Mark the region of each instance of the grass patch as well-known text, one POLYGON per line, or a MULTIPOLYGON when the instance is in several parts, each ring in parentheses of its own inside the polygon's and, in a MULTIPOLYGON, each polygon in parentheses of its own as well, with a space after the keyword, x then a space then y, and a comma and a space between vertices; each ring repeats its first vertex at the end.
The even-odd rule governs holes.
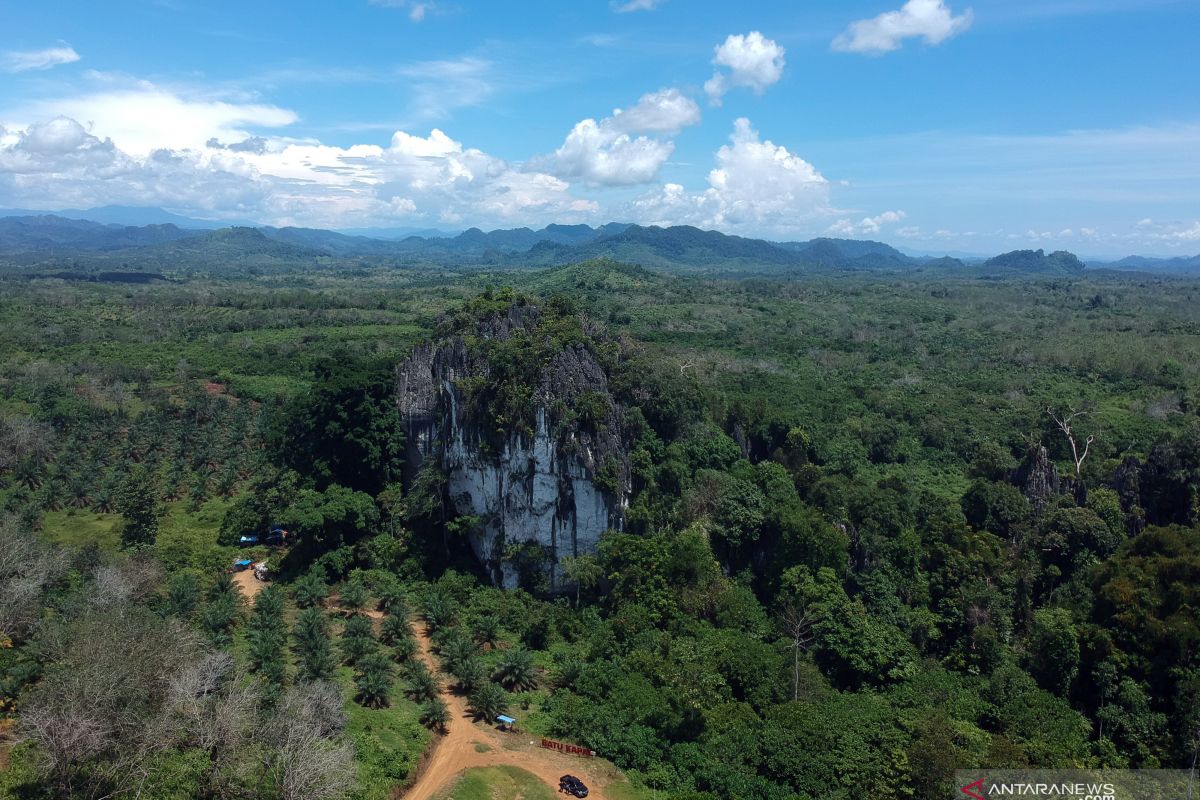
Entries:
MULTIPOLYGON (((155 554, 169 572, 192 568, 203 575, 226 569, 235 552, 234 548, 218 546, 217 541, 220 524, 230 501, 217 498, 206 501, 197 512, 187 512, 185 503, 181 501, 166 504, 155 546, 155 554)), ((120 548, 120 524, 123 518, 118 514, 101 514, 89 510, 64 509, 46 512, 43 519, 43 534, 53 544, 77 549, 93 542, 105 551, 114 551, 120 548)))
POLYGON ((228 568, 235 552, 234 548, 217 545, 220 524, 231 501, 223 498, 215 498, 207 501, 194 513, 187 512, 183 501, 167 504, 167 512, 161 521, 156 547, 158 557, 169 571, 190 568, 207 575, 228 568))
POLYGON ((439 800, 554 800, 556 793, 533 774, 519 768, 507 766, 479 768, 466 770, 449 789, 436 795, 439 800))
POLYGON ((89 510, 66 509, 46 512, 43 519, 43 534, 53 544, 73 548, 80 548, 90 543, 96 543, 102 550, 111 551, 119 548, 120 540, 117 526, 121 520, 120 514, 98 514, 89 510))
POLYGON ((392 689, 390 707, 382 709, 368 709, 353 701, 354 687, 349 667, 339 670, 339 680, 344 688, 348 721, 346 733, 354 743, 358 765, 359 788, 352 796, 358 800, 385 800, 390 797, 393 789, 409 778, 432 735, 419 721, 419 706, 404 697, 401 682, 397 680, 392 689))

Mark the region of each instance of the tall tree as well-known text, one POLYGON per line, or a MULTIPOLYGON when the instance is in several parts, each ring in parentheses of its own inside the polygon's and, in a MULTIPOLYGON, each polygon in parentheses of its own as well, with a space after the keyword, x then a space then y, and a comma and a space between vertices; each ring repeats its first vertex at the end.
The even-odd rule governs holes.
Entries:
POLYGON ((404 451, 401 420, 395 398, 393 366, 389 359, 373 360, 342 353, 324 359, 315 365, 311 389, 291 406, 284 429, 274 438, 281 460, 301 474, 312 477, 320 490, 336 484, 374 496, 399 477, 404 451))
POLYGON ((163 512, 160 500, 158 483, 154 475, 146 465, 139 465, 132 470, 121 484, 115 500, 115 507, 123 518, 121 533, 122 546, 128 548, 139 548, 153 545, 158 535, 160 518, 163 512))

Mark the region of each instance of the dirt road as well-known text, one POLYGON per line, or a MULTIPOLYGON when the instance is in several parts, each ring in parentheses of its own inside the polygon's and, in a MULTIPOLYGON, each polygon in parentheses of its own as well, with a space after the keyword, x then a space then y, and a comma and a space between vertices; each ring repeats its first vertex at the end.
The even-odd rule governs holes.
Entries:
POLYGON ((255 578, 251 569, 248 569, 233 573, 233 583, 240 591, 247 604, 252 604, 256 595, 265 587, 265 583, 255 578))
MULTIPOLYGON (((503 733, 488 725, 474 723, 467 711, 465 699, 451 691, 443 683, 441 694, 450 712, 448 731, 435 745, 435 749, 418 781, 403 796, 404 800, 427 800, 435 796, 438 791, 449 786, 462 771, 470 768, 506 765, 517 767, 534 774, 556 792, 561 775, 570 774, 578 776, 588 785, 592 800, 605 800, 605 786, 623 780, 616 768, 604 761, 571 756, 541 748, 538 738, 527 733, 503 733)), ((432 655, 429 640, 421 625, 416 625, 420 657, 435 674, 438 666, 432 655)))

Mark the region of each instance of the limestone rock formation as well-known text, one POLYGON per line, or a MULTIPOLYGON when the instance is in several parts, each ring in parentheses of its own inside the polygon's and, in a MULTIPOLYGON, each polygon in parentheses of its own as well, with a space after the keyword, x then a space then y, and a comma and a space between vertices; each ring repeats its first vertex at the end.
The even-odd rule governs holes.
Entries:
POLYGON ((1039 444, 1032 447, 1024 460, 1013 475, 1013 483, 1020 488, 1038 515, 1042 514, 1061 489, 1061 481, 1056 468, 1045 446, 1039 444))
POLYGON ((592 553, 605 530, 621 528, 630 490, 628 458, 622 432, 623 411, 609 392, 608 377, 594 349, 599 342, 585 320, 553 315, 532 304, 515 302, 504 310, 483 310, 444 323, 439 341, 418 347, 397 369, 397 396, 407 435, 407 471, 409 478, 430 461, 445 475, 446 501, 458 515, 478 518, 468 536, 472 549, 498 585, 510 588, 527 582, 560 589, 565 583, 560 569, 563 557, 592 553), (564 327, 572 334, 561 339, 564 327))

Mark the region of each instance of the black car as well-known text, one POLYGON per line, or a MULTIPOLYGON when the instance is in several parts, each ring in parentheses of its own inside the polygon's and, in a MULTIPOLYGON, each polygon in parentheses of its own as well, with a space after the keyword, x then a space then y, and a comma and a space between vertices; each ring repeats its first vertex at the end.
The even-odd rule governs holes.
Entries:
POLYGON ((560 778, 559 788, 560 792, 565 792, 579 798, 583 798, 587 797, 589 791, 585 784, 577 777, 570 775, 565 775, 560 778))

